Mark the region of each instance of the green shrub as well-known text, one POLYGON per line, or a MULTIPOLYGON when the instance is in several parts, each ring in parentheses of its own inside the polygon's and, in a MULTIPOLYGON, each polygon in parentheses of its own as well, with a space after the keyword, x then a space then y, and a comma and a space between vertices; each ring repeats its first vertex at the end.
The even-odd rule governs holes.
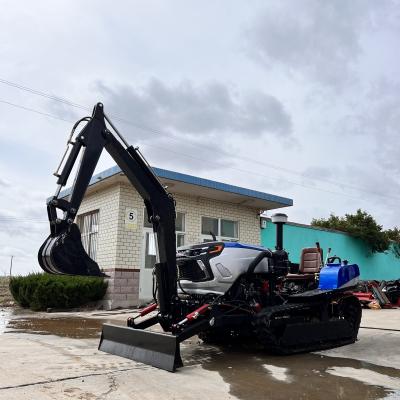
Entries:
MULTIPOLYGON (((329 218, 313 219, 310 225, 346 232, 353 236, 362 240, 367 244, 372 253, 379 253, 386 252, 390 246, 390 238, 388 232, 384 231, 382 228, 371 215, 359 208, 355 214, 347 214, 343 217, 341 217, 331 214, 329 218)), ((394 230, 390 232, 393 237, 397 233, 394 230)))
POLYGON ((90 302, 101 300, 104 296, 107 288, 107 283, 102 277, 68 276, 38 273, 25 276, 13 277, 10 281, 10 291, 16 302, 21 306, 25 308, 30 308, 37 311, 49 308, 70 308, 82 306, 90 302))

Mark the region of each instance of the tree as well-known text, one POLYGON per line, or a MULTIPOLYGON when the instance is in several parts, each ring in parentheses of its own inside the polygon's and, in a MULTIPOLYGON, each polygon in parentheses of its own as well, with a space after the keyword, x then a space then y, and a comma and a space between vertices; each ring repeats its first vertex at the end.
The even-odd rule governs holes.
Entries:
POLYGON ((400 229, 396 227, 392 228, 394 229, 388 229, 386 232, 387 235, 390 241, 391 240, 392 242, 392 246, 391 248, 396 257, 400 258, 400 229))
POLYGON ((355 214, 347 214, 343 217, 339 217, 333 214, 331 214, 329 218, 313 219, 310 225, 331 229, 333 229, 349 233, 349 234, 362 240, 368 245, 372 253, 379 253, 387 251, 390 248, 391 240, 395 240, 398 244, 400 241, 400 230, 396 228, 392 230, 386 231, 383 230, 381 225, 379 225, 371 215, 359 208, 355 214))

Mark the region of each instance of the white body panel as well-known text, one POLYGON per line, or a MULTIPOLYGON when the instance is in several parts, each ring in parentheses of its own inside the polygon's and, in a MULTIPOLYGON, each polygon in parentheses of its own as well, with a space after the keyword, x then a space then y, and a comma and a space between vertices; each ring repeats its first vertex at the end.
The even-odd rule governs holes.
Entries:
MULTIPOLYGON (((239 276, 246 273, 249 265, 260 252, 261 250, 246 248, 239 248, 225 247, 221 254, 210 259, 210 264, 214 279, 202 282, 194 282, 187 280, 181 280, 181 285, 184 291, 191 294, 204 294, 211 293, 221 295, 227 292, 239 276)), ((270 267, 267 258, 264 258, 256 268, 254 272, 257 273, 266 273, 270 272, 270 267)))

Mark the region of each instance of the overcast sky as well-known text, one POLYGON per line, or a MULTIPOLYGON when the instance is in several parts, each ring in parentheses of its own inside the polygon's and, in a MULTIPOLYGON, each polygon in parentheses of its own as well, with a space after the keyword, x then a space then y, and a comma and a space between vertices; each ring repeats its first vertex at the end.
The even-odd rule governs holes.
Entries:
MULTIPOLYGON (((139 146, 152 165, 287 197, 294 199, 294 207, 285 210, 293 222, 309 223, 313 217, 326 217, 332 212, 339 215, 361 208, 367 210, 386 228, 400 225, 399 133, 400 121, 400 2, 387 0, 219 1, 49 1, 2 1, 0 52, 0 274, 7 270, 11 255, 15 255, 14 274, 37 270, 36 252, 49 231, 46 221, 45 199, 54 193, 57 184, 52 174, 64 149, 66 138, 73 121, 87 114, 85 110, 40 96, 34 91, 68 99, 89 108, 99 101, 103 101, 107 112, 125 120, 115 122, 131 143, 139 146), (23 91, 4 80, 30 89, 23 91)), ((113 166, 112 160, 104 156, 97 170, 113 166)))

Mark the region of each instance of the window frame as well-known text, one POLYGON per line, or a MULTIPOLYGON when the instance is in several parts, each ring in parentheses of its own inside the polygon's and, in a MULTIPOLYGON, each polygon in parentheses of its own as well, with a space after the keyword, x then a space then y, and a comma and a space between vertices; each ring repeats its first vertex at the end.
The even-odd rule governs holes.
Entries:
POLYGON ((96 209, 77 215, 77 224, 81 232, 81 236, 82 244, 86 252, 93 261, 97 261, 98 244, 100 220, 100 209, 96 209), (90 217, 89 226, 89 230, 87 233, 85 230, 85 219, 90 217), (95 232, 92 228, 96 225, 97 229, 95 232), (96 224, 93 223, 96 222, 96 224))
POLYGON ((210 234, 203 234, 202 225, 203 218, 208 218, 216 220, 218 220, 218 232, 216 233, 214 232, 218 241, 229 241, 236 242, 240 240, 240 225, 238 220, 228 219, 230 218, 224 217, 213 217, 206 215, 202 215, 200 218, 200 234, 201 242, 213 241, 210 234), (222 236, 221 233, 221 225, 222 220, 223 220, 236 223, 237 231, 237 237, 222 236))
MULTIPOLYGON (((177 218, 178 214, 182 214, 183 216, 183 231, 179 230, 179 231, 175 229, 176 241, 176 247, 178 247, 178 235, 183 238, 183 243, 179 246, 183 246, 185 245, 186 237, 186 217, 187 213, 184 211, 176 211, 176 216, 177 218)), ((153 227, 147 226, 144 224, 149 224, 146 218, 146 217, 147 212, 146 207, 143 207, 143 223, 142 225, 144 229, 149 229, 153 227)))
POLYGON ((176 211, 176 215, 180 214, 183 215, 183 230, 181 231, 175 230, 176 240, 176 247, 184 246, 185 245, 186 231, 186 213, 181 211, 176 211), (178 246, 178 236, 183 237, 183 243, 178 246))

